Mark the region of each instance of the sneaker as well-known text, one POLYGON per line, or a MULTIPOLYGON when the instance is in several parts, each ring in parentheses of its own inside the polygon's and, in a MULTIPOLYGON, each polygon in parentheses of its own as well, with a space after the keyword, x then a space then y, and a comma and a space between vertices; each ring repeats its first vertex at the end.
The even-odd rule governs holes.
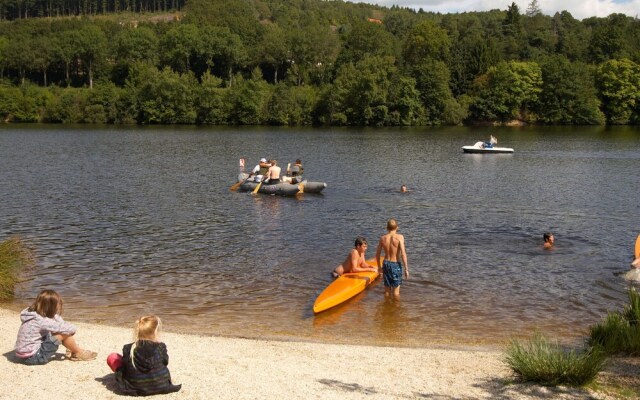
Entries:
POLYGON ((96 359, 98 353, 87 350, 83 350, 77 353, 71 354, 70 360, 73 361, 90 361, 96 359))

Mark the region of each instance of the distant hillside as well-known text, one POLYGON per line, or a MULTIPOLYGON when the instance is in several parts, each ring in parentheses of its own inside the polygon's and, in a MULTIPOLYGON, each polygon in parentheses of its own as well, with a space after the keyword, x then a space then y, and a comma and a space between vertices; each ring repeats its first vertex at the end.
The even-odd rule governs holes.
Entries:
POLYGON ((320 0, 190 0, 186 2, 56 2, 0 0, 0 117, 9 122, 141 123, 309 125, 313 124, 374 126, 397 125, 504 124, 640 124, 640 20, 618 14, 579 21, 566 11, 550 16, 542 15, 535 0, 523 11, 514 2, 504 10, 450 14, 425 13, 405 8, 320 0))

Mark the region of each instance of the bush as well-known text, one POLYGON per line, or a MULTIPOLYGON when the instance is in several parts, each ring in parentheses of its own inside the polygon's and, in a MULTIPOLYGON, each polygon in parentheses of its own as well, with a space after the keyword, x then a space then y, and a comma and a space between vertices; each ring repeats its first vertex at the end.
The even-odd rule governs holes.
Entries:
POLYGON ((5 300, 13 297, 15 284, 18 282, 18 272, 22 269, 33 264, 33 255, 31 250, 18 238, 14 237, 6 240, 0 244, 0 300, 5 300))
POLYGON ((589 344, 592 346, 598 346, 607 354, 636 355, 640 355, 640 324, 638 324, 638 319, 640 315, 640 296, 632 287, 629 291, 629 296, 630 304, 626 306, 623 312, 613 312, 608 314, 603 321, 592 326, 590 330, 589 344))
POLYGON ((538 383, 544 385, 559 385, 564 384, 578 386, 586 384, 592 381, 604 365, 606 355, 597 347, 582 351, 569 350, 560 347, 557 343, 553 343, 537 332, 528 342, 522 343, 516 339, 512 341, 506 353, 506 362, 510 368, 524 380, 538 383))

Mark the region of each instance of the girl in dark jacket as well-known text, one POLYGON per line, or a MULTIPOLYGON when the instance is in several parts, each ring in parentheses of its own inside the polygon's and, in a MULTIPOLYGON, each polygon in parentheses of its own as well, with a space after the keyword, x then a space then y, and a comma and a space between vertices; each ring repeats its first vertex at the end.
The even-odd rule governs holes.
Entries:
POLYGON ((168 355, 166 345, 159 341, 159 332, 161 321, 159 317, 153 315, 140 318, 136 323, 135 332, 135 342, 123 346, 123 356, 114 353, 109 356, 107 363, 116 374, 115 378, 119 389, 124 394, 142 396, 176 392, 180 390, 181 385, 173 385, 168 368, 168 355))

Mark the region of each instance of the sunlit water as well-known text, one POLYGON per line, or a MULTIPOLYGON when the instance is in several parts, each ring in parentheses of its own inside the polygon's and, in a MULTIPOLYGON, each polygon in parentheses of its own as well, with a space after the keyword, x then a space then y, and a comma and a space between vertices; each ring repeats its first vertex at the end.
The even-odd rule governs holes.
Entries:
POLYGON ((440 343, 499 343, 511 337, 528 335, 536 329, 564 340, 577 340, 609 311, 625 304, 628 285, 620 275, 628 269, 634 240, 640 231, 640 130, 636 128, 578 128, 308 129, 114 128, 4 126, 0 131, 0 240, 18 234, 34 247, 39 261, 18 288, 16 300, 7 306, 16 310, 28 305, 41 288, 55 288, 64 296, 66 319, 128 326, 140 314, 158 313, 167 330, 208 334, 317 341, 425 346, 440 343), (345 304, 314 317, 311 307, 315 298, 330 281, 330 271, 343 260, 358 234, 370 239, 370 257, 389 217, 396 217, 406 238, 411 277, 402 287, 401 302, 384 302, 382 282, 345 304), (289 198, 230 192, 242 156, 250 169, 260 157, 277 158, 282 166, 301 157, 307 179, 328 182, 323 194, 289 198), (460 149, 494 133, 502 146, 516 148, 513 155, 464 155, 460 149), (542 251, 542 232, 549 230, 556 235, 556 249, 542 251), (410 193, 398 193, 402 183, 409 187, 410 193))

